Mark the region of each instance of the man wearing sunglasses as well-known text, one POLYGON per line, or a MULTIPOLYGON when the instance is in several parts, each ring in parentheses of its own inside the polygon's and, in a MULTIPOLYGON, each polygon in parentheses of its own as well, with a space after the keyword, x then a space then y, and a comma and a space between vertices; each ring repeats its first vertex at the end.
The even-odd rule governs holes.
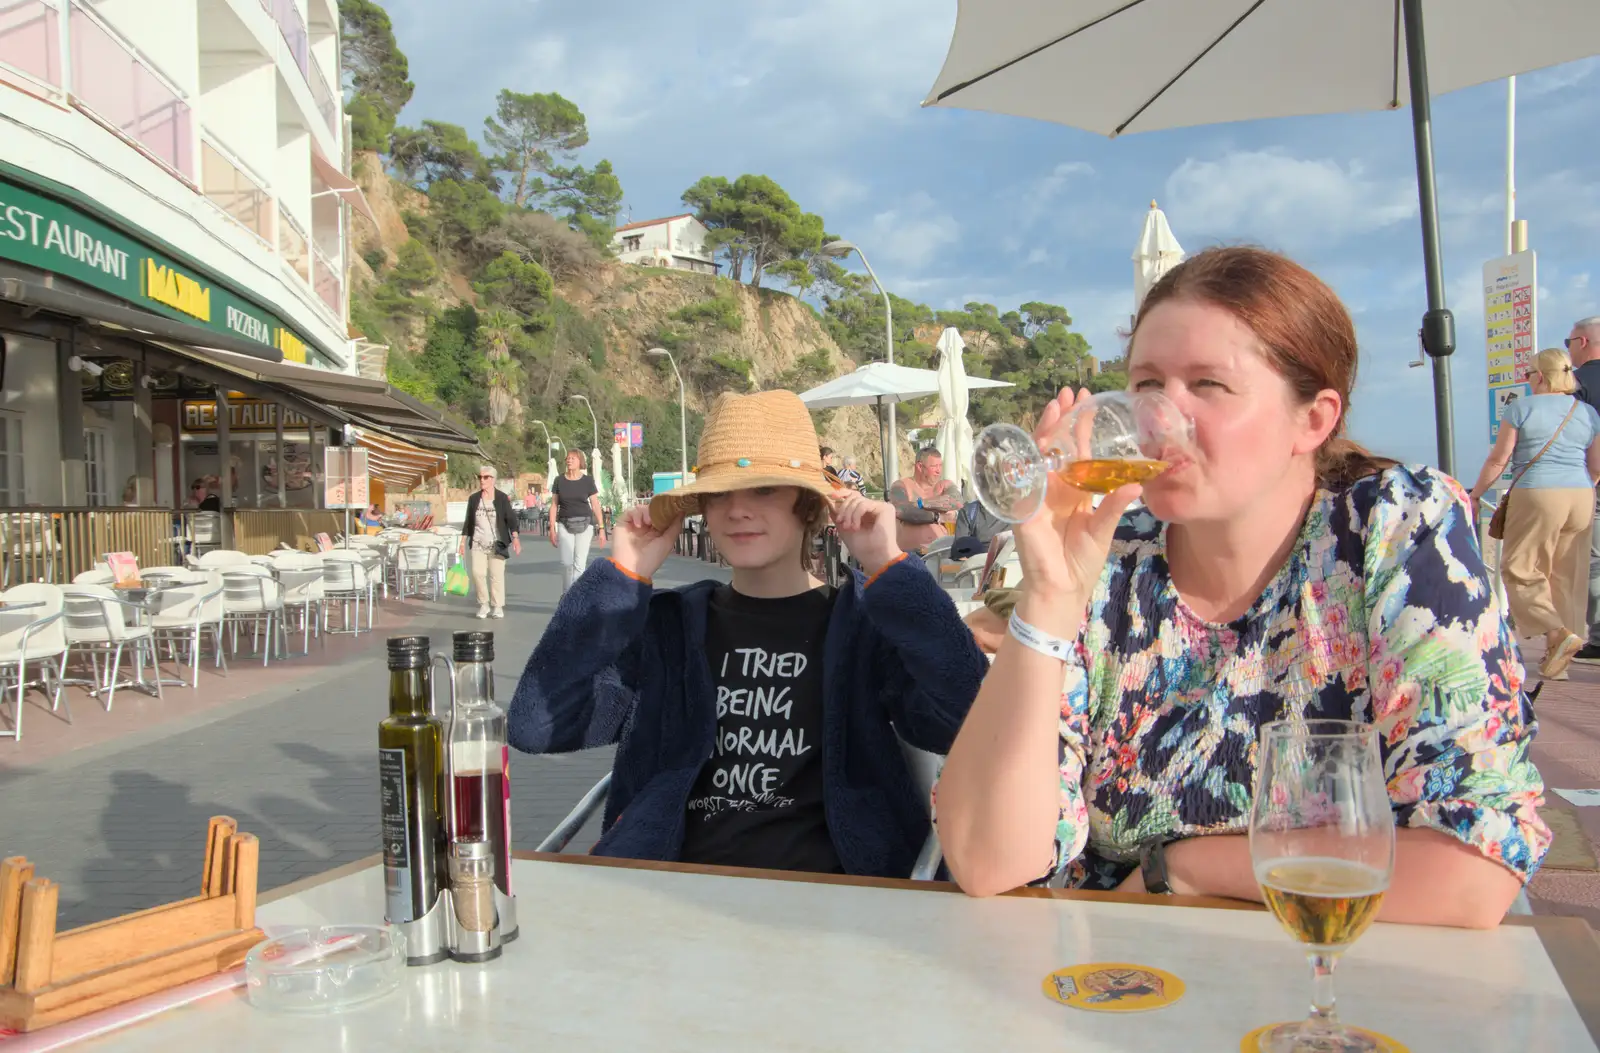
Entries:
MULTIPOLYGON (((1564 342, 1572 363, 1578 385, 1577 395, 1600 410, 1600 314, 1578 321, 1564 342)), ((1577 659, 1600 660, 1600 514, 1591 528, 1591 557, 1589 569, 1587 620, 1589 625, 1587 643, 1576 655, 1577 659)), ((1597 491, 1596 512, 1600 513, 1600 491, 1597 491)))

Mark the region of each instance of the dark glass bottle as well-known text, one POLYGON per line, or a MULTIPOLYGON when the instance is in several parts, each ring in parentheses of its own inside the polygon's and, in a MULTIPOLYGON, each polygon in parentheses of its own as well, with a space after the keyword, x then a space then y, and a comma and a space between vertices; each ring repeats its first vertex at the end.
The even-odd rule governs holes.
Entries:
POLYGON ((430 639, 424 636, 401 636, 388 639, 389 715, 379 725, 380 789, 387 920, 406 930, 408 964, 426 964, 446 957, 442 913, 436 913, 445 879, 443 805, 444 800, 443 727, 431 712, 430 639))

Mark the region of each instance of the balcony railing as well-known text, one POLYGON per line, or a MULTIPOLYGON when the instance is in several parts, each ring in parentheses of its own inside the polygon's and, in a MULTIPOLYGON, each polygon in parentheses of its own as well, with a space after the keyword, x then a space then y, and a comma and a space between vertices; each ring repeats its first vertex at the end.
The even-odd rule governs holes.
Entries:
POLYGON ((280 212, 278 216, 278 242, 280 254, 286 264, 308 284, 312 283, 311 272, 309 242, 304 232, 286 212, 280 212))
POLYGON ((319 250, 314 247, 312 251, 313 265, 313 285, 318 296, 331 310, 336 318, 343 318, 343 298, 342 279, 340 268, 319 250))
POLYGON ((208 132, 201 145, 201 173, 202 191, 209 200, 270 248, 273 243, 273 225, 274 203, 272 196, 234 160, 219 143, 212 142, 208 132))
POLYGON ((59 11, 56 3, 45 0, 0 0, 0 79, 8 79, 8 75, 20 74, 22 79, 59 91, 64 87, 61 66, 59 11))
POLYGON ((330 129, 337 138, 342 123, 340 115, 340 105, 319 66, 311 64, 308 80, 313 98, 319 112, 330 129))
POLYGON ((71 89, 74 104, 187 179, 193 179, 193 148, 190 109, 181 92, 171 86, 149 61, 131 44, 75 0, 72 5, 69 30, 71 89))
POLYGON ((273 17, 299 68, 310 82, 310 49, 309 36, 305 22, 293 0, 263 0, 263 5, 273 17))

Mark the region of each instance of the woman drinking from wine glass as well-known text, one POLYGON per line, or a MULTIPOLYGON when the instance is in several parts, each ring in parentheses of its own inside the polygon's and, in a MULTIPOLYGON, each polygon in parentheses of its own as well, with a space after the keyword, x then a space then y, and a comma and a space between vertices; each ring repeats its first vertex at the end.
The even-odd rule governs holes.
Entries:
MULTIPOLYGON (((990 673, 950 753, 937 790, 938 827, 949 868, 968 893, 985 896, 1034 882, 1261 899, 1247 837, 1262 725, 1277 720, 1345 719, 1375 725, 1397 836, 1393 878, 1379 915, 1385 920, 1484 927, 1497 923, 1542 858, 1551 836, 1536 812, 1544 785, 1527 755, 1535 728, 1516 648, 1489 585, 1463 488, 1437 471, 1377 458, 1343 436, 1358 356, 1353 320, 1329 287, 1289 259, 1251 247, 1204 251, 1173 270, 1148 294, 1136 319, 1129 350, 1130 389, 1160 394, 1194 423, 1192 449, 1149 483, 1117 489, 1096 507, 1036 517, 1014 528, 1024 574, 1023 594, 990 673)), ((1045 410, 1036 436, 1051 435, 1077 400, 1066 391, 1045 410)))

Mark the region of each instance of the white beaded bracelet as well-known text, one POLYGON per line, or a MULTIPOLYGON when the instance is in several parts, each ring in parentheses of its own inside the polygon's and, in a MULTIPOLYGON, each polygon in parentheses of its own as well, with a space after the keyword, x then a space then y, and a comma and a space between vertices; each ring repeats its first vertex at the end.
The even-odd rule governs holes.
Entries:
POLYGON ((1008 629, 1010 635, 1025 647, 1045 655, 1065 662, 1071 659, 1073 648, 1072 642, 1062 638, 1050 635, 1020 619, 1014 611, 1010 619, 1008 629))

